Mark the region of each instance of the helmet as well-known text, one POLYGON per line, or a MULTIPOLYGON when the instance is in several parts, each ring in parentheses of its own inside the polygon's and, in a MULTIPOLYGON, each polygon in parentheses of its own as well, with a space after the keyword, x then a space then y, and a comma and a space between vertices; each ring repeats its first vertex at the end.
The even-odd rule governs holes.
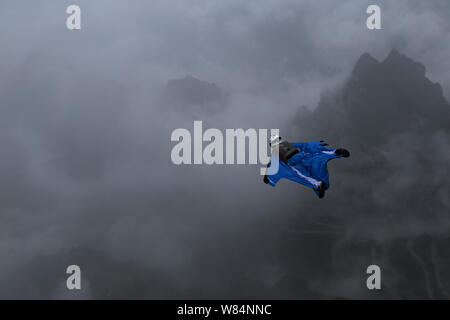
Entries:
POLYGON ((271 145, 277 144, 281 141, 281 137, 275 134, 272 134, 269 139, 270 146, 271 145))

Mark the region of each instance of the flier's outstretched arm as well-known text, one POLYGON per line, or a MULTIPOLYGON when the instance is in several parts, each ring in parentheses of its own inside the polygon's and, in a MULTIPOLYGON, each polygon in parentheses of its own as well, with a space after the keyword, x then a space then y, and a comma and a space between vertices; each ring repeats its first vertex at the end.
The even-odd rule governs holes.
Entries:
POLYGON ((325 151, 329 151, 331 152, 335 150, 336 149, 331 149, 324 147, 328 145, 328 144, 323 141, 314 141, 312 142, 306 142, 304 143, 300 142, 296 143, 292 143, 293 146, 307 153, 317 153, 325 151))

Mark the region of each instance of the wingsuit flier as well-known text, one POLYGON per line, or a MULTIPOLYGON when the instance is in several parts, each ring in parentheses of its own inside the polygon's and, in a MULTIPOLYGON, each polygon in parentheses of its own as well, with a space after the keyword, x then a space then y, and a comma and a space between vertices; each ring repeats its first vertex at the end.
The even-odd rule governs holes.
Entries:
POLYGON ((270 169, 264 177, 264 182, 274 187, 281 178, 286 178, 304 185, 311 188, 315 191, 319 198, 323 198, 326 190, 330 187, 329 182, 329 176, 327 168, 327 162, 332 159, 344 157, 346 158, 350 156, 349 151, 341 148, 337 149, 330 149, 325 147, 327 144, 322 141, 317 141, 301 143, 291 143, 283 139, 277 135, 272 135, 270 139, 270 144, 272 151, 272 158, 267 167, 270 168, 272 163, 277 156, 275 151, 278 147, 279 171, 274 174, 270 174, 270 169))

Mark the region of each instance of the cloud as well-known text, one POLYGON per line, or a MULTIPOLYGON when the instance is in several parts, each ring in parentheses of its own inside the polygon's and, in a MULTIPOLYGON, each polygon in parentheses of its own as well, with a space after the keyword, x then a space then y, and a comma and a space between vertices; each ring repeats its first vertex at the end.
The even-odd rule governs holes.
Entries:
MULTIPOLYGON (((365 26, 367 2, 354 1, 346 6, 332 1, 209 1, 136 1, 132 7, 121 1, 81 1, 82 31, 68 31, 65 27, 65 8, 72 3, 2 1, 0 12, 0 126, 2 153, 0 160, 0 235, 0 297, 67 297, 61 288, 65 263, 86 262, 89 286, 86 297, 107 298, 112 284, 119 297, 180 297, 189 296, 220 297, 229 283, 228 297, 236 296, 241 290, 240 280, 250 286, 246 297, 299 295, 309 292, 308 285, 323 294, 354 296, 359 294, 344 285, 334 289, 321 283, 320 276, 330 271, 336 253, 330 243, 341 240, 336 234, 336 225, 347 236, 348 224, 337 217, 346 215, 345 205, 337 200, 344 193, 354 191, 359 186, 338 182, 349 174, 344 164, 331 164, 337 187, 328 196, 338 209, 316 202, 315 195, 304 188, 286 183, 270 190, 262 183, 258 167, 217 166, 177 167, 170 163, 170 132, 179 127, 192 128, 192 119, 166 109, 159 98, 168 81, 190 74, 203 81, 214 83, 230 94, 229 105, 223 113, 201 115, 205 126, 221 128, 279 128, 294 140, 304 140, 290 123, 302 104, 314 110, 323 93, 344 84, 357 58, 365 51, 383 59, 393 47, 426 65, 428 78, 441 83, 447 98, 450 86, 448 57, 450 52, 448 2, 381 1, 383 30, 371 32, 365 26), (311 218, 306 214, 317 210, 332 214, 321 222, 330 225, 320 236, 311 234, 303 244, 291 216, 299 211, 301 221, 311 218), (138 287, 137 282, 150 283, 162 275, 161 285, 138 287), (295 277, 294 288, 286 286, 285 276, 295 277), (299 279, 308 277, 314 275, 306 285, 299 279), (58 268, 51 267, 53 261, 58 261, 58 268), (41 275, 36 281, 33 269, 41 275)), ((377 189, 346 205, 356 212, 364 210, 367 199, 378 204, 388 202, 393 210, 401 210, 390 190, 402 191, 416 182, 407 172, 422 167, 420 161, 409 156, 417 151, 412 147, 402 152, 408 156, 407 166, 401 169, 393 167, 389 190, 377 189)), ((448 141, 444 134, 431 135, 430 140, 401 132, 393 141, 384 145, 384 152, 400 152, 395 148, 410 139, 439 145, 448 141)), ((359 169, 381 173, 376 164, 385 161, 383 152, 368 156, 359 169)), ((355 226, 364 226, 369 234, 382 234, 383 225, 371 226, 372 217, 366 215, 355 219, 355 226)), ((448 206, 444 188, 435 195, 441 206, 448 206)), ((445 154, 433 169, 445 163, 445 154)), ((417 202, 423 205, 426 197, 419 197, 417 202)))

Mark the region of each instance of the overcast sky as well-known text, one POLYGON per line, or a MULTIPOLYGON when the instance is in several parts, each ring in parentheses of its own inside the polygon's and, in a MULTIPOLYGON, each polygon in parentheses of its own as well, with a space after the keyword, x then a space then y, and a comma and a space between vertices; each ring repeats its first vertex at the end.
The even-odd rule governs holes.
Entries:
POLYGON ((291 267, 277 261, 278 242, 290 213, 282 209, 283 200, 295 197, 314 199, 313 192, 285 185, 273 190, 262 183, 258 166, 174 166, 170 160, 170 133, 178 127, 192 128, 194 117, 169 109, 161 104, 161 93, 169 80, 190 74, 202 80, 215 83, 232 95, 228 107, 218 114, 201 116, 205 127, 236 128, 286 128, 302 104, 313 110, 323 93, 334 89, 344 82, 358 58, 366 52, 381 60, 394 48, 425 65, 429 79, 442 84, 446 98, 450 96, 450 1, 342 1, 328 0, 312 1, 286 0, 160 1, 76 0, 82 11, 82 29, 74 32, 65 29, 66 9, 73 1, 46 1, 1 0, 0 8, 0 297, 70 297, 64 288, 66 262, 83 266, 99 261, 87 281, 81 297, 107 297, 113 290, 118 296, 159 297, 189 296, 198 292, 220 296, 229 279, 250 278, 270 286, 291 267), (366 27, 366 6, 375 3, 381 6, 382 30, 369 31, 366 27), (130 273, 156 279, 154 288, 133 289, 130 273), (50 262, 60 258, 62 268, 57 268, 50 262), (97 278, 100 288, 87 283, 97 278))

